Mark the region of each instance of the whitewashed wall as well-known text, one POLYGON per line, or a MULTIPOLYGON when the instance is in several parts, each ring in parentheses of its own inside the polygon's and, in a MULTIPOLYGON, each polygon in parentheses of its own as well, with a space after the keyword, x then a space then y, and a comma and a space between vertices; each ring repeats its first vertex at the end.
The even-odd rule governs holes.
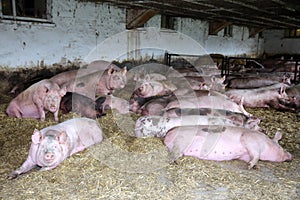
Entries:
POLYGON ((0 66, 16 67, 21 66, 25 67, 36 66, 42 62, 46 65, 50 65, 56 63, 83 59, 96 45, 106 38, 110 36, 125 30, 125 10, 116 8, 105 4, 100 4, 80 2, 74 0, 66 1, 54 0, 52 12, 54 24, 45 24, 20 23, 0 22, 0 66))
MULTIPOLYGON (((135 42, 140 39, 131 37, 129 40, 118 40, 118 48, 113 48, 114 44, 105 41, 116 34, 125 31, 126 13, 124 9, 115 7, 108 4, 81 2, 74 0, 63 1, 53 0, 53 6, 52 10, 53 20, 53 24, 49 25, 41 24, 26 23, 0 22, 0 66, 19 67, 19 66, 26 67, 36 66, 41 64, 50 65, 54 63, 62 63, 69 61, 83 60, 91 51, 97 47, 108 50, 100 52, 103 58, 111 59, 115 49, 119 49, 120 53, 135 47, 135 42), (105 44, 109 46, 102 46, 105 44)), ((219 53, 232 56, 243 55, 251 56, 261 54, 264 50, 264 41, 257 36, 254 38, 248 38, 249 33, 247 28, 234 26, 233 37, 223 37, 223 31, 220 31, 217 36, 208 36, 208 22, 186 18, 176 18, 176 31, 183 33, 190 37, 201 45, 205 49, 207 53, 219 53)), ((144 27, 160 27, 160 17, 159 15, 152 18, 144 27)), ((164 47, 171 44, 180 47, 180 42, 165 40, 160 40, 160 44, 164 47)), ((143 44, 151 44, 151 35, 144 37, 150 39, 143 44)), ((163 33, 165 38, 171 33, 164 31, 163 33)), ((192 47, 188 53, 194 53, 192 47)), ((143 30, 143 34, 148 33, 143 30)), ((199 53, 195 50, 195 54, 199 53)))
POLYGON ((277 54, 300 54, 300 39, 294 38, 284 38, 284 30, 265 30, 263 34, 265 38, 265 49, 264 47, 265 53, 266 53, 270 55, 277 54))

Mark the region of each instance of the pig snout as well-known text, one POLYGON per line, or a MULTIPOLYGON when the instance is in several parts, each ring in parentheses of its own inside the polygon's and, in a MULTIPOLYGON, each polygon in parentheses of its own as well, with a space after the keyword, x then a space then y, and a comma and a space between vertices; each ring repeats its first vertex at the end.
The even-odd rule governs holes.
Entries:
POLYGON ((56 105, 52 104, 49 106, 49 111, 51 112, 55 112, 59 109, 58 108, 56 105))
POLYGON ((53 113, 57 111, 59 109, 60 99, 60 98, 56 96, 52 97, 54 96, 48 96, 45 100, 45 106, 49 111, 53 113))
POLYGON ((42 150, 40 157, 41 160, 40 160, 43 165, 46 166, 51 166, 58 162, 60 156, 61 156, 58 149, 55 147, 51 148, 49 148, 42 150))
POLYGON ((47 152, 44 157, 44 160, 49 163, 50 162, 52 162, 55 158, 55 154, 52 152, 47 152))

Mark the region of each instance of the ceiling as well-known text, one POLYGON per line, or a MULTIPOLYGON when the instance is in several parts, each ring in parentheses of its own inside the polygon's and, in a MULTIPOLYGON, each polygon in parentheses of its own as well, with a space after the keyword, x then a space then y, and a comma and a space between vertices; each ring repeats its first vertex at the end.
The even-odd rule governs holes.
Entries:
POLYGON ((153 10, 159 13, 176 17, 186 17, 214 22, 224 22, 256 28, 265 28, 269 29, 274 28, 278 29, 293 28, 300 28, 300 0, 92 0, 90 1, 103 2, 108 2, 119 7, 135 9, 148 9, 153 10))

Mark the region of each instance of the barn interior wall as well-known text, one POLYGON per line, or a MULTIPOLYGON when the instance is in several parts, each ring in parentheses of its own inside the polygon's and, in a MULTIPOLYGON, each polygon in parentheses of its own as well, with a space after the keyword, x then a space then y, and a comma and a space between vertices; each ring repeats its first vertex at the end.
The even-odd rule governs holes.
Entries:
POLYGON ((265 30, 263 33, 265 39, 265 43, 264 46, 265 46, 264 50, 267 55, 284 54, 300 54, 300 38, 288 38, 284 37, 284 30, 275 30, 271 29, 273 30, 265 30))
MULTIPOLYGON (((174 29, 177 31, 187 35, 196 41, 206 50, 208 54, 222 54, 228 56, 250 56, 255 57, 261 55, 263 52, 264 43, 264 39, 258 37, 258 33, 254 38, 249 38, 249 29, 246 27, 237 26, 233 26, 233 32, 232 36, 224 36, 224 30, 222 30, 216 35, 208 35, 209 23, 206 21, 198 20, 187 18, 176 18, 176 21, 174 29)), ((161 17, 157 16, 151 19, 146 25, 147 27, 160 25, 160 18, 161 17)))
MULTIPOLYGON (((64 64, 68 61, 84 60, 88 53, 108 38, 116 34, 126 30, 126 10, 109 4, 81 2, 75 0, 63 1, 53 0, 52 11, 52 20, 53 24, 43 24, 23 22, 5 21, 0 22, 0 38, 1 46, 6 47, 0 49, 0 66, 17 67, 28 67, 58 63, 64 64)), ((232 56, 236 56, 240 55, 247 56, 256 56, 271 50, 270 40, 272 40, 272 34, 267 34, 264 39, 258 38, 258 34, 253 38, 249 38, 249 30, 245 27, 233 26, 233 37, 223 36, 223 30, 216 35, 208 35, 208 22, 186 18, 176 18, 175 30, 187 35, 197 42, 205 49, 207 53, 217 53, 232 56)), ((160 27, 160 15, 156 15, 145 24, 145 27, 160 27)), ((104 52, 103 58, 111 58, 110 54, 113 49, 110 45, 108 52, 104 52)), ((123 45, 124 50, 132 44, 132 40, 123 45)), ((287 48, 288 43, 280 46, 282 51, 287 48)), ((150 33, 144 30, 143 34, 150 33)), ((167 31, 162 33, 169 34, 167 31)), ((196 54, 198 52, 190 52, 196 54)), ((117 41, 121 43, 124 41, 117 41)))
POLYGON ((119 33, 125 29, 126 15, 124 9, 119 9, 108 4, 100 4, 84 2, 79 2, 75 0, 63 1, 53 0, 52 9, 52 20, 53 24, 38 24, 36 23, 5 21, 0 22, 0 39, 1 47, 6 47, 0 49, 0 66, 17 67, 30 67, 40 65, 43 63, 46 65, 51 65, 54 63, 59 63, 63 64, 68 60, 72 61, 81 60, 87 55, 89 51, 106 38, 112 35, 119 33))

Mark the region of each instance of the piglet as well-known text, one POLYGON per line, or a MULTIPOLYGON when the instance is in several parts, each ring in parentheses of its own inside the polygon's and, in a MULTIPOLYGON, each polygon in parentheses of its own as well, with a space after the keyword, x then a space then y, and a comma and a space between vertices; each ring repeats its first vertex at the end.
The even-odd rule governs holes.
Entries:
POLYGON ((22 165, 22 166, 8 175, 8 179, 13 179, 17 177, 21 174, 25 173, 37 166, 41 167, 40 171, 50 170, 56 167, 64 160, 68 157, 75 153, 82 151, 92 145, 99 143, 103 140, 102 129, 98 125, 96 121, 91 119, 85 118, 74 118, 58 124, 51 126, 45 128, 39 131, 40 130, 35 129, 32 136, 32 141, 27 159, 22 165))

